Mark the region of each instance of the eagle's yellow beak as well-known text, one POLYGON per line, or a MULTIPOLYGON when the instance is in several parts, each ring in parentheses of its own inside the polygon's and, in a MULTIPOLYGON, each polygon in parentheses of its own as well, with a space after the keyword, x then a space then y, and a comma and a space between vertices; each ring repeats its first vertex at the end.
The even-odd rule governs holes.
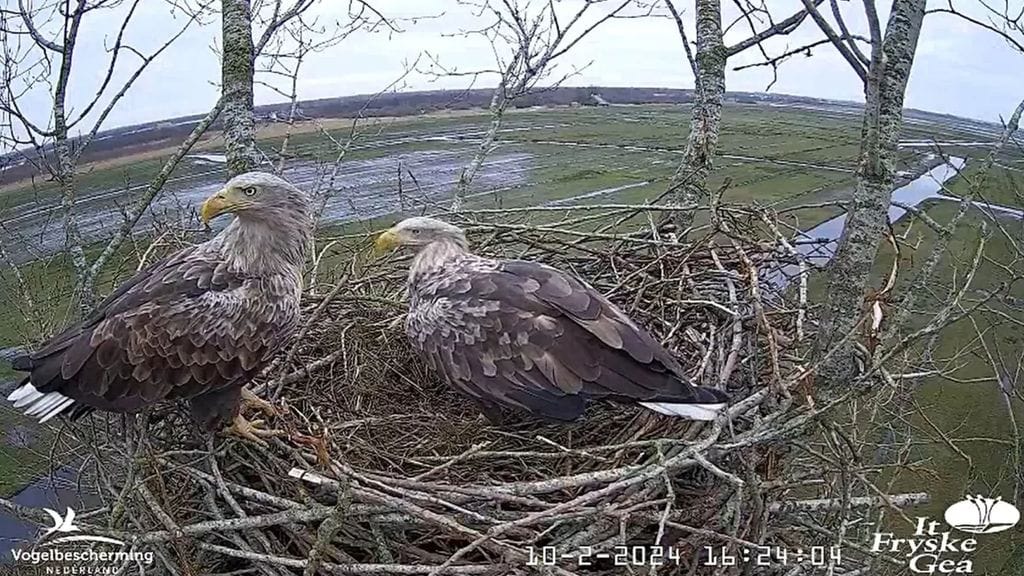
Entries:
POLYGON ((378 252, 385 252, 397 248, 401 243, 399 236, 393 228, 381 233, 376 239, 374 244, 375 248, 378 252))
POLYGON ((226 188, 223 188, 205 200, 202 205, 200 211, 200 218, 205 225, 212 219, 228 211, 232 208, 233 204, 228 198, 226 188))

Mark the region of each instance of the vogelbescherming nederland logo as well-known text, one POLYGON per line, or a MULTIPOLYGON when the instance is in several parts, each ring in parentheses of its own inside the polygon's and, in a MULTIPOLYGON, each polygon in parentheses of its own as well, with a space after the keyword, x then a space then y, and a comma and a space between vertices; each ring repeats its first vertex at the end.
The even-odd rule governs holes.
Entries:
POLYGON ((76 512, 68 506, 63 517, 57 511, 47 508, 42 509, 50 515, 55 525, 48 529, 41 537, 42 546, 53 545, 66 542, 99 542, 121 546, 125 544, 122 540, 102 536, 85 534, 62 536, 47 540, 52 534, 67 534, 81 532, 80 528, 74 524, 76 512))
POLYGON ((53 526, 44 531, 35 547, 28 549, 15 549, 11 551, 16 564, 23 566, 45 568, 45 574, 67 574, 97 576, 120 574, 124 565, 129 562, 147 566, 152 564, 154 557, 153 551, 125 550, 125 541, 101 535, 86 534, 75 522, 76 512, 69 507, 63 515, 52 509, 42 508, 53 520, 53 526), (87 543, 112 545, 116 549, 105 549, 82 545, 87 543))
POLYGON ((1020 512, 1013 504, 1003 501, 1001 497, 991 498, 979 495, 975 496, 967 495, 964 500, 954 503, 945 510, 944 517, 946 523, 960 531, 972 533, 985 534, 1001 532, 1013 527, 1020 521, 1020 512))

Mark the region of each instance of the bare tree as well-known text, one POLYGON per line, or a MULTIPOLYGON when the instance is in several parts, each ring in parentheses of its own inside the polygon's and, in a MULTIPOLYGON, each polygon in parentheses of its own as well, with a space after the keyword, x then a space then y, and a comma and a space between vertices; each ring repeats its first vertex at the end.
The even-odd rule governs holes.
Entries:
POLYGON ((234 176, 251 170, 259 164, 255 142, 255 121, 253 110, 254 49, 252 35, 252 14, 249 0, 221 0, 222 29, 222 95, 223 105, 222 118, 228 174, 234 176))
MULTIPOLYGON (((459 0, 459 4, 470 7, 482 14, 488 14, 494 19, 486 27, 465 33, 484 37, 491 44, 497 65, 495 69, 464 72, 446 69, 435 57, 432 61, 442 75, 458 75, 476 78, 482 75, 498 75, 498 83, 493 92, 488 108, 490 123, 473 157, 461 172, 452 201, 452 210, 458 210, 466 196, 470 185, 487 156, 491 153, 506 110, 518 99, 534 91, 542 80, 549 79, 554 70, 555 61, 564 55, 602 24, 613 18, 626 17, 626 10, 635 0, 587 0, 573 14, 560 15, 555 3, 546 1, 536 2, 529 0, 484 0, 480 2, 459 0)), ((546 88, 556 87, 575 72, 570 72, 547 84, 546 88)))
POLYGON ((339 42, 343 37, 332 38, 322 42, 314 41, 311 37, 311 27, 300 17, 287 26, 276 49, 268 55, 269 62, 261 71, 267 74, 281 77, 287 81, 287 89, 279 88, 276 83, 256 80, 255 83, 260 84, 288 99, 288 112, 284 120, 287 125, 287 130, 277 153, 278 159, 274 170, 278 173, 283 172, 289 152, 288 147, 299 112, 299 95, 298 84, 302 66, 308 54, 339 42), (285 48, 284 43, 290 41, 294 46, 285 48))
MULTIPOLYGON (((357 31, 372 32, 385 28, 393 32, 401 32, 397 20, 385 17, 365 4, 357 4, 349 11, 347 19, 342 22, 336 20, 329 24, 321 22, 319 18, 304 15, 292 20, 263 52, 257 62, 254 77, 254 84, 268 89, 287 100, 288 107, 287 112, 283 117, 275 113, 274 120, 286 122, 287 129, 279 148, 272 153, 276 156, 275 171, 281 173, 290 154, 289 146, 295 124, 301 119, 306 119, 300 108, 299 95, 299 79, 306 59, 312 54, 322 52, 337 45, 357 31)), ((269 153, 259 152, 266 162, 274 162, 269 153)), ((331 138, 329 133, 324 132, 326 137, 331 138)))
POLYGON ((985 183, 991 170, 1000 154, 1018 129, 1021 117, 1024 112, 1023 100, 1010 115, 1003 134, 973 177, 965 194, 961 196, 958 210, 950 221, 944 226, 938 228, 939 238, 928 255, 923 265, 905 291, 896 307, 897 311, 888 328, 888 332, 894 336, 908 324, 918 299, 927 292, 928 285, 942 258, 947 252, 960 223, 974 203, 978 196, 978 191, 985 183))
MULTIPOLYGON (((0 9, 0 74, 0 128, 4 147, 22 149, 26 159, 50 175, 59 186, 67 250, 74 266, 81 311, 87 312, 95 303, 96 281, 104 267, 123 245, 177 166, 218 118, 226 103, 224 98, 219 99, 166 161, 140 194, 125 211, 123 221, 92 261, 86 255, 86 240, 80 232, 76 214, 78 161, 113 110, 155 59, 192 26, 200 24, 213 10, 208 3, 175 2, 172 9, 183 16, 181 23, 158 48, 147 55, 125 42, 125 33, 132 23, 140 0, 128 4, 111 0, 77 0, 66 9, 63 2, 35 5, 22 0, 16 10, 0 9), (69 116, 68 86, 76 63, 75 47, 84 21, 98 10, 122 10, 123 18, 109 52, 109 61, 96 95, 83 105, 74 103, 78 112, 69 116), (50 87, 51 97, 50 118, 41 121, 19 105, 19 100, 31 91, 50 87), (115 91, 113 80, 119 64, 131 54, 140 61, 127 79, 115 91), (71 135, 75 129, 84 129, 83 135, 76 138, 71 135)), ((297 0, 289 4, 276 0, 258 20, 263 29, 250 52, 258 56, 279 29, 313 5, 316 0, 297 0)), ((251 101, 248 106, 251 119, 251 101)))
POLYGON ((850 202, 846 224, 828 273, 827 285, 814 352, 821 361, 817 374, 819 385, 827 387, 843 386, 857 372, 855 352, 850 337, 864 318, 864 296, 881 240, 884 236, 895 173, 898 139, 902 125, 904 96, 925 12, 925 0, 895 0, 883 34, 873 1, 864 1, 864 12, 870 35, 870 57, 865 56, 859 49, 856 39, 845 32, 847 26, 837 9, 833 15, 841 32, 837 32, 809 0, 804 0, 805 6, 818 26, 865 84, 865 101, 859 162, 856 172, 856 185, 850 202))
MULTIPOLYGON (((721 0, 695 0, 696 36, 695 50, 691 48, 682 15, 671 0, 663 0, 677 26, 689 67, 693 71, 695 85, 689 133, 683 157, 671 181, 675 203, 684 206, 694 206, 707 199, 707 184, 717 150, 721 123, 723 97, 726 89, 725 72, 729 58, 755 47, 760 50, 766 64, 777 70, 778 64, 791 54, 808 50, 807 45, 771 58, 762 43, 770 38, 791 33, 803 23, 808 14, 805 8, 776 23, 766 2, 734 1, 740 12, 728 29, 743 21, 749 25, 751 36, 728 47, 723 40, 722 11, 721 0)), ((691 226, 695 210, 682 210, 674 213, 677 226, 680 232, 691 226)), ((813 7, 820 4, 825 0, 814 0, 813 7)))
MULTIPOLYGON (((36 155, 27 158, 49 174, 59 186, 67 248, 79 280, 90 289, 96 275, 87 259, 75 209, 77 197, 76 170, 78 159, 102 127, 110 114, 155 59, 201 19, 207 9, 204 4, 181 3, 176 8, 186 16, 157 49, 145 54, 125 41, 125 33, 136 15, 140 0, 126 4, 111 0, 40 3, 19 0, 15 9, 0 9, 0 63, 4 80, 0 84, 0 127, 5 131, 1 137, 11 149, 29 147, 36 155), (121 20, 97 92, 83 105, 79 103, 72 109, 68 100, 68 88, 77 69, 76 48, 83 23, 98 12, 120 10, 121 20), (19 99, 50 87, 50 118, 36 118, 19 104, 19 99), (138 60, 128 78, 117 87, 112 80, 123 67, 123 59, 131 57, 138 60), (83 135, 73 138, 73 131, 83 135)), ((86 69, 81 74, 95 74, 94 69, 86 69)), ((91 298, 85 297, 86 304, 91 304, 91 298)))

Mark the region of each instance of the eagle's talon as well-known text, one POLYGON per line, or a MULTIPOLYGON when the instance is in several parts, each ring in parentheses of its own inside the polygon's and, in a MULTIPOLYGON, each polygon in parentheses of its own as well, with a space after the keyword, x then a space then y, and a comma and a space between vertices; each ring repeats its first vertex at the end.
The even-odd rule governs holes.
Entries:
POLYGON ((233 419, 232 424, 224 432, 235 435, 252 441, 263 446, 268 445, 263 438, 268 438, 280 436, 286 434, 282 430, 258 428, 263 424, 263 420, 248 421, 245 417, 240 414, 233 419))
POLYGON ((269 417, 275 417, 281 414, 280 410, 271 403, 261 398, 251 391, 243 387, 241 394, 242 398, 242 405, 243 409, 255 409, 260 411, 269 417))

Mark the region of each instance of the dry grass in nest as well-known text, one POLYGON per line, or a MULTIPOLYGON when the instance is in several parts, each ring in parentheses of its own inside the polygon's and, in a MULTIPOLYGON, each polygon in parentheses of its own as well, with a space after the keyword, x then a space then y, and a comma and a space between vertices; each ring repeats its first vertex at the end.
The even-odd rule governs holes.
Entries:
POLYGON ((327 323, 323 335, 315 335, 316 350, 307 352, 314 359, 327 350, 345 349, 342 359, 330 369, 286 386, 281 395, 304 420, 305 433, 330 437, 333 446, 351 466, 385 473, 417 476, 452 458, 459 459, 433 477, 455 482, 507 482, 536 480, 586 471, 614 464, 634 463, 645 451, 624 449, 590 453, 587 449, 678 435, 690 426, 687 422, 664 417, 634 406, 609 403, 591 403, 585 417, 572 424, 551 423, 506 411, 501 425, 495 426, 482 417, 475 405, 448 386, 414 354, 399 327, 393 327, 394 319, 365 303, 354 305, 371 307, 359 319, 380 318, 376 323, 351 323, 349 304, 327 323), (488 466, 478 465, 486 457, 488 466))
MULTIPOLYGON (((605 292, 677 354, 695 382, 728 387, 733 399, 727 417, 698 425, 620 404, 594 402, 578 423, 554 425, 515 415, 494 427, 412 355, 401 328, 404 262, 368 260, 361 244, 336 259, 351 264, 328 293, 322 285, 309 298, 309 321, 296 346, 257 387, 287 407, 286 414, 272 422, 290 433, 263 446, 231 439, 212 442, 187 432, 187 423, 167 417, 132 420, 93 436, 107 514, 96 528, 156 552, 160 564, 173 573, 227 574, 244 568, 260 574, 526 574, 532 551, 548 545, 565 554, 627 546, 676 551, 669 573, 707 573, 697 556, 704 546, 832 541, 812 532, 781 537, 768 510, 789 495, 778 447, 821 414, 804 402, 797 349, 803 336, 804 304, 758 281, 794 259, 785 242, 765 242, 760 211, 726 211, 716 239, 677 245, 646 224, 630 234, 621 234, 625 219, 638 211, 619 207, 597 216, 533 226, 515 212, 495 217, 496 222, 466 221, 478 250, 489 255, 542 260, 575 272, 605 292)), ((622 566, 580 567, 570 559, 544 569, 555 574, 623 573, 622 566)))

